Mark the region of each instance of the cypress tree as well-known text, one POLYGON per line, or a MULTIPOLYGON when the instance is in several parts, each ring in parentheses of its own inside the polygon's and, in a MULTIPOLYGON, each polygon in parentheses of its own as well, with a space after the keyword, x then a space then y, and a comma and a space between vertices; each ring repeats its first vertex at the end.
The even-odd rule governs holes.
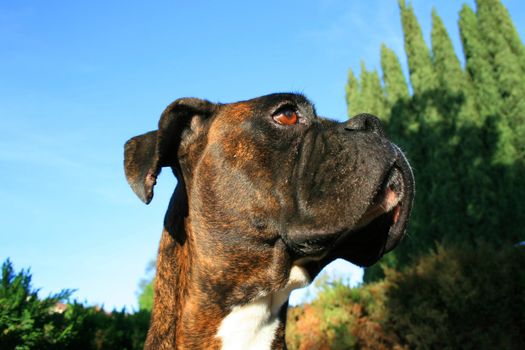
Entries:
POLYGON ((353 116, 360 113, 368 113, 376 115, 383 119, 386 114, 385 105, 385 97, 377 71, 368 71, 363 61, 361 63, 361 68, 359 80, 356 77, 352 71, 349 71, 348 80, 346 87, 346 96, 349 116, 353 116))
MULTIPOLYGON (((441 113, 447 116, 447 123, 440 138, 448 141, 440 147, 449 164, 448 178, 443 178, 442 183, 448 191, 442 191, 442 203, 446 203, 449 196, 447 210, 451 210, 452 214, 442 213, 451 219, 447 224, 455 228, 463 234, 459 236, 456 231, 449 230, 445 232, 444 241, 454 241, 460 238, 471 243, 475 240, 471 235, 471 228, 479 224, 483 217, 486 208, 492 200, 491 192, 479 191, 480 187, 492 192, 494 187, 490 174, 488 154, 483 149, 483 138, 479 115, 476 105, 472 82, 462 68, 454 50, 452 43, 443 22, 434 9, 432 13, 432 48, 434 65, 441 87, 434 93, 441 113), (452 197, 448 193, 456 193, 452 197)), ((478 232, 478 237, 485 235, 478 232)))
POLYGON ((459 26, 460 32, 466 64, 466 68, 473 85, 473 89, 476 99, 476 104, 479 112, 478 125, 483 125, 486 119, 491 116, 495 116, 499 111, 501 103, 494 74, 488 58, 489 54, 480 34, 477 17, 475 13, 469 6, 465 4, 460 12, 459 26))
MULTIPOLYGON (((418 190, 408 233, 410 237, 379 264, 397 268, 411 263, 413 259, 434 249, 436 243, 446 246, 476 246, 480 240, 495 246, 513 244, 525 240, 525 200, 525 186, 521 178, 525 172, 525 78, 522 56, 523 46, 503 5, 497 0, 477 0, 478 14, 465 4, 460 13, 459 25, 466 65, 462 70, 446 29, 435 10, 432 14, 432 54, 425 43, 420 28, 411 6, 399 1, 412 93, 408 89, 398 59, 392 51, 383 45, 381 49, 381 65, 383 73, 383 99, 389 134, 406 152, 414 167, 418 190)), ((354 105, 364 110, 376 108, 372 103, 378 99, 368 89, 379 91, 376 76, 362 65, 360 81, 353 76, 348 86, 357 86, 354 105)), ((365 271, 365 282, 381 277, 381 269, 377 265, 365 271)))
POLYGON ((406 148, 407 140, 414 127, 417 123, 409 118, 412 114, 406 112, 406 105, 409 99, 409 94, 408 85, 404 75, 398 58, 393 50, 389 49, 386 45, 382 44, 381 49, 381 59, 382 77, 384 85, 386 114, 384 120, 388 122, 386 126, 388 134, 392 136, 396 142, 406 148))
POLYGON ((442 137, 446 130, 445 123, 445 116, 440 113, 439 102, 435 95, 439 86, 429 49, 425 43, 420 26, 411 5, 406 6, 404 0, 399 0, 405 47, 410 75, 410 80, 413 90, 413 95, 406 107, 405 111, 414 122, 414 131, 407 141, 409 156, 415 166, 415 173, 418 183, 418 188, 426 188, 424 192, 419 192, 418 197, 414 205, 413 218, 411 225, 412 233, 410 245, 405 245, 405 249, 397 253, 402 263, 407 257, 408 251, 418 247, 433 245, 436 241, 440 242, 447 230, 447 221, 451 216, 442 216, 443 212, 448 205, 444 200, 443 192, 450 183, 443 180, 448 177, 442 169, 450 169, 448 140, 442 137), (418 165, 425 164, 424 168, 418 165))
MULTIPOLYGON (((405 113, 410 115, 410 124, 413 134, 420 134, 419 137, 427 137, 423 146, 417 147, 409 147, 416 162, 435 158, 428 152, 432 152, 435 139, 432 138, 432 127, 440 122, 442 119, 435 107, 432 97, 432 93, 438 84, 436 75, 433 66, 429 50, 424 41, 421 29, 411 5, 406 6, 404 0, 399 1, 405 48, 409 69, 410 81, 413 91, 413 95, 405 109, 405 113)), ((418 143, 415 139, 408 141, 411 143, 418 143)))
POLYGON ((508 11, 502 3, 498 0, 483 0, 478 2, 478 6, 486 7, 490 10, 491 18, 495 19, 494 24, 503 37, 513 54, 517 57, 523 73, 525 73, 525 48, 513 23, 508 11))
POLYGON ((495 15, 498 16, 501 30, 506 40, 512 51, 517 57, 523 73, 525 74, 525 47, 522 42, 509 14, 508 10, 498 0, 495 7, 495 15))
POLYGON ((399 1, 401 14, 402 26, 404 34, 404 38, 405 50, 407 55, 410 74, 410 79, 413 90, 415 94, 422 93, 428 90, 435 88, 437 84, 437 80, 434 72, 430 55, 428 48, 424 41, 421 28, 414 13, 412 5, 406 6, 404 0, 399 1))
POLYGON ((467 232, 478 231, 480 237, 487 237, 491 240, 490 236, 497 232, 500 222, 498 216, 493 214, 493 207, 497 201, 498 193, 500 192, 497 178, 501 176, 492 165, 498 136, 496 129, 495 120, 500 113, 502 102, 498 91, 496 79, 489 58, 489 54, 481 33, 476 13, 467 5, 463 5, 460 12, 459 25, 460 33, 466 64, 466 70, 471 82, 471 91, 477 112, 474 117, 469 120, 471 126, 467 125, 460 131, 461 139, 474 144, 470 147, 466 147, 467 151, 474 152, 470 163, 465 172, 468 182, 466 189, 466 193, 470 200, 468 204, 464 225, 467 225, 467 232))
POLYGON ((386 120, 385 98, 377 70, 368 71, 364 62, 361 62, 361 71, 360 75, 361 87, 361 112, 370 113, 380 117, 384 120, 386 120))
POLYGON ((463 188, 461 184, 463 178, 458 173, 458 167, 464 164, 465 153, 457 153, 460 146, 460 140, 456 131, 458 120, 461 114, 465 114, 467 97, 465 94, 467 85, 465 81, 463 72, 446 29, 435 9, 432 10, 432 18, 431 42, 432 50, 432 61, 438 84, 432 91, 432 99, 442 119, 439 124, 434 125, 431 135, 435 138, 436 142, 433 152, 434 157, 429 167, 434 169, 430 183, 438 183, 441 189, 435 193, 429 203, 436 203, 431 215, 447 219, 439 222, 441 240, 447 240, 450 233, 450 227, 458 227, 462 220, 462 209, 468 199, 461 193, 463 188), (451 197, 449 193, 457 194, 451 197))
MULTIPOLYGON (((522 183, 522 175, 525 169, 525 105, 525 77, 519 51, 516 55, 516 46, 523 45, 519 43, 510 44, 508 39, 514 36, 514 29, 510 33, 503 30, 513 28, 512 24, 502 25, 505 20, 495 16, 501 15, 503 6, 498 0, 477 0, 477 14, 480 31, 488 53, 489 60, 499 93, 500 103, 498 112, 492 119, 492 123, 495 127, 497 140, 493 160, 497 182, 498 195, 506 199, 498 204, 498 209, 505 213, 505 218, 500 223, 497 233, 501 240, 513 240, 517 242, 523 238, 523 232, 522 228, 525 224, 525 203, 522 199, 525 195, 525 187, 522 183)), ((510 18, 506 15, 507 19, 510 23, 510 18)))
POLYGON ((477 0, 479 27, 484 39, 502 100, 499 116, 496 122, 500 133, 498 147, 495 157, 495 162, 507 165, 512 164, 515 160, 525 165, 525 148, 523 142, 525 138, 525 98, 525 76, 520 63, 519 57, 513 52, 500 27, 500 20, 494 14, 499 6, 495 5, 500 1, 492 0, 477 0))
POLYGON ((494 241, 494 235, 500 225, 500 218, 492 212, 498 197, 497 171, 492 164, 498 135, 495 131, 495 119, 499 115, 502 102, 498 90, 495 75, 491 65, 487 48, 480 30, 477 15, 468 5, 463 5, 460 12, 459 25, 460 33, 466 64, 466 71, 471 83, 468 91, 477 110, 460 131, 461 139, 470 144, 466 151, 472 153, 471 160, 465 172, 468 183, 465 187, 470 200, 467 209, 465 224, 470 232, 476 230, 480 237, 485 237, 490 241, 494 241))
POLYGON ((390 49, 384 44, 381 45, 381 64, 387 104, 388 107, 392 107, 399 99, 407 99, 409 95, 408 85, 404 76, 400 62, 394 51, 390 49))
POLYGON ((346 92, 346 99, 348 112, 348 116, 351 117, 363 111, 361 105, 361 101, 360 86, 359 82, 351 69, 350 69, 348 73, 348 78, 346 88, 345 86, 346 92))
POLYGON ((451 40, 443 23, 436 10, 432 9, 432 29, 431 33, 433 62, 440 87, 455 93, 463 91, 465 87, 465 81, 460 63, 455 53, 451 40))

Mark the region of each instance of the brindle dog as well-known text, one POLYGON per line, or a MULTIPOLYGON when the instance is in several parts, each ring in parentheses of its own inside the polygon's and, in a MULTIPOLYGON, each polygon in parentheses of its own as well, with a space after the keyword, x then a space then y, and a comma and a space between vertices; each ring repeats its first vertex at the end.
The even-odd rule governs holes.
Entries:
POLYGON ((284 93, 269 95, 238 103, 218 104, 194 98, 177 99, 163 111, 157 130, 132 138, 125 145, 125 172, 132 189, 146 204, 151 201, 157 177, 163 167, 170 167, 179 181, 167 210, 158 254, 154 304, 151 324, 146 343, 146 349, 285 349, 284 332, 288 296, 291 290, 306 285, 332 260, 342 258, 361 266, 369 266, 395 247, 405 233, 414 195, 414 181, 411 169, 401 150, 386 138, 379 120, 374 116, 363 114, 341 123, 319 117, 313 105, 303 95, 284 93))

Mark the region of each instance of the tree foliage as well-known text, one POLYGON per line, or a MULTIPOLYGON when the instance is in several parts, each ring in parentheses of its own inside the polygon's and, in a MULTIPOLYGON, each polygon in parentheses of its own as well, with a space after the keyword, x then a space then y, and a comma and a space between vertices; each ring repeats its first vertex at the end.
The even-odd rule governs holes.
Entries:
POLYGON ((157 261, 153 260, 148 263, 146 270, 146 275, 139 283, 139 288, 138 299, 139 309, 151 312, 153 307, 154 289, 154 274, 157 261))
POLYGON ((131 314, 124 309, 120 311, 107 312, 98 307, 88 307, 76 302, 67 302, 72 294, 72 290, 65 290, 42 299, 38 297, 38 290, 33 288, 31 284, 31 273, 25 269, 16 274, 11 262, 7 259, 2 266, 2 277, 0 283, 0 349, 14 349, 18 350, 35 349, 88 349, 92 350, 119 349, 142 349, 144 344, 150 316, 148 311, 141 311, 131 314))
MULTIPOLYGON (((350 71, 347 89, 348 110, 350 115, 362 112, 380 113, 388 133, 406 152, 414 168, 417 185, 417 193, 408 238, 394 252, 388 263, 404 266, 434 249, 437 243, 444 245, 476 245, 479 240, 498 246, 519 242, 525 239, 525 203, 522 199, 525 195, 525 185, 520 177, 525 169, 525 65, 524 47, 505 8, 499 0, 476 0, 477 12, 466 5, 461 9, 459 24, 463 48, 465 67, 461 66, 446 29, 436 10, 432 12, 431 46, 425 43, 420 26, 410 3, 400 0, 399 5, 408 65, 409 83, 404 77, 398 57, 383 44, 381 52, 382 84, 373 84, 373 95, 363 87, 371 85, 363 63, 359 79, 350 71)), ((373 280, 382 276, 381 266, 366 270, 365 280, 373 280)))
POLYGON ((57 313, 53 309, 57 304, 69 298, 72 294, 72 290, 64 290, 41 300, 38 297, 38 290, 32 288, 30 271, 15 272, 10 260, 6 260, 2 266, 2 275, 0 285, 0 348, 21 350, 30 349, 57 349, 65 347, 75 334, 73 327, 69 324, 57 313))

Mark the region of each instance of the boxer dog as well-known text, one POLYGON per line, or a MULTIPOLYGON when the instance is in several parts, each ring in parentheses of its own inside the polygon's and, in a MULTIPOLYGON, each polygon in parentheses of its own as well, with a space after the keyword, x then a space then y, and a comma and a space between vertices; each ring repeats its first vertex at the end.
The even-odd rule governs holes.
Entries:
POLYGON ((125 172, 129 183, 139 198, 147 204, 151 201, 157 177, 163 167, 170 167, 178 181, 167 210, 158 254, 152 318, 145 349, 282 349, 286 348, 284 334, 288 298, 291 290, 308 285, 321 269, 338 257, 361 266, 369 266, 395 247, 405 233, 414 195, 414 180, 410 166, 401 150, 387 139, 378 118, 364 113, 341 123, 319 117, 312 103, 301 94, 279 93, 235 103, 220 104, 194 98, 181 98, 169 105, 161 115, 157 130, 130 139, 125 146, 125 172))

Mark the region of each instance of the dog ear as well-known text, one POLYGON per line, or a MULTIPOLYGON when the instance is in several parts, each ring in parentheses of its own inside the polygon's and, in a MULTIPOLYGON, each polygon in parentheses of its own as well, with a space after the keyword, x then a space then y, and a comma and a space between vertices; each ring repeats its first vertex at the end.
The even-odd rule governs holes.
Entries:
POLYGON ((124 165, 126 177, 132 189, 144 203, 149 204, 153 197, 153 188, 156 183, 156 179, 162 168, 167 166, 178 168, 178 162, 177 155, 182 142, 190 139, 200 131, 199 125, 216 111, 217 105, 205 100, 193 98, 183 98, 175 101, 164 110, 159 121, 158 130, 134 137, 126 142, 124 156, 124 165))
POLYGON ((153 188, 156 183, 156 178, 160 171, 158 164, 158 160, 155 154, 157 142, 157 131, 152 131, 145 134, 137 136, 127 141, 125 145, 124 160, 125 175, 132 189, 143 202, 149 204, 153 196, 153 188))

